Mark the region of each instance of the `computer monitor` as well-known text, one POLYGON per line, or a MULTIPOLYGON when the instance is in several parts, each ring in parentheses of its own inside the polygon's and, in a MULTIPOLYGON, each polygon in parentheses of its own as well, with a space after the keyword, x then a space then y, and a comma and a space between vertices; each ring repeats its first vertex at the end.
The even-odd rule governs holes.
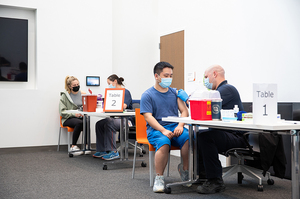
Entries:
POLYGON ((28 70, 27 66, 28 62, 28 20, 26 19, 8 18, 4 17, 0 17, 0 28, 1 26, 0 35, 0 81, 21 82, 28 82, 28 70))
POLYGON ((98 76, 86 76, 86 86, 100 86, 100 77, 98 76))

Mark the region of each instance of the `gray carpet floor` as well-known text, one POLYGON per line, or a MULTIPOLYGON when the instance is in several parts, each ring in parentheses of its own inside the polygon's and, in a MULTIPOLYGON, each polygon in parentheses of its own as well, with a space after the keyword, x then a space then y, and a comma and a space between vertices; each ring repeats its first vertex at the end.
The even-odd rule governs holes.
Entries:
MULTIPOLYGON (((149 167, 141 167, 141 162, 137 162, 135 179, 131 179, 132 169, 132 162, 126 162, 114 164, 109 164, 107 170, 103 170, 103 163, 107 161, 91 157, 93 155, 85 155, 69 158, 65 148, 56 153, 54 146, 52 149, 38 148, 34 150, 14 149, 10 150, 6 149, 0 149, 0 199, 17 199, 70 198, 74 199, 79 198, 170 198, 203 198, 207 199, 212 198, 221 198, 225 199, 230 198, 241 198, 245 199, 258 198, 262 199, 267 198, 277 199, 287 198, 291 198, 291 181, 289 180, 272 177, 275 181, 275 185, 268 185, 265 178, 263 182, 264 186, 264 192, 257 192, 257 181, 245 176, 242 185, 237 184, 236 174, 224 180, 226 185, 226 191, 222 193, 206 195, 196 193, 197 184, 189 188, 181 186, 172 187, 172 194, 154 193, 149 185, 149 167)), ((180 157, 171 156, 170 177, 165 177, 166 183, 177 182, 180 178, 177 170, 177 166, 180 161, 180 157)), ((143 158, 148 165, 148 154, 145 154, 143 158)), ((133 150, 130 150, 129 157, 133 159, 133 150)))

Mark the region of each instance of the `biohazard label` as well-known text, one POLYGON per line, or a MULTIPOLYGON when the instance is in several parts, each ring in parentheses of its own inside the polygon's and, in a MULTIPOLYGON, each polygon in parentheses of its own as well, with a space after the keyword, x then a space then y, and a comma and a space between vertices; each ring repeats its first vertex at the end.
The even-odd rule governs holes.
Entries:
POLYGON ((207 111, 206 115, 211 115, 211 101, 207 101, 207 111))

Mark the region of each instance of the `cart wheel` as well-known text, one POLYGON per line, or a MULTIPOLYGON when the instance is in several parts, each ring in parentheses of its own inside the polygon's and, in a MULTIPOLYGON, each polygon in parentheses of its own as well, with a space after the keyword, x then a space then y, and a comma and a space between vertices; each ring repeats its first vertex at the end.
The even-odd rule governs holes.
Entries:
POLYGON ((103 165, 103 170, 107 170, 107 165, 103 165))
POLYGON ((147 165, 147 163, 142 162, 141 165, 142 167, 146 167, 147 165))
POLYGON ((263 185, 258 185, 257 190, 258 191, 263 191, 263 185))
POLYGON ((272 179, 268 179, 267 181, 268 185, 274 185, 274 180, 272 179))
POLYGON ((169 194, 171 194, 171 188, 166 186, 164 190, 164 193, 169 194))
POLYGON ((69 156, 70 158, 74 156, 73 155, 72 153, 69 153, 69 156))
POLYGON ((238 172, 238 184, 242 184, 242 181, 244 177, 242 173, 243 172, 238 172))
POLYGON ((146 150, 142 150, 142 153, 145 154, 146 154, 146 150))

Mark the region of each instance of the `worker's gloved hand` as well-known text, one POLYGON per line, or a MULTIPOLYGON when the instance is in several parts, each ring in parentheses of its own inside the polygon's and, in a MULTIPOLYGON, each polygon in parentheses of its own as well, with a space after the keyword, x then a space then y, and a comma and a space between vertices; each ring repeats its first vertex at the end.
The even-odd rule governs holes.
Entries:
POLYGON ((178 96, 182 101, 186 102, 188 99, 189 98, 187 94, 184 90, 180 89, 181 90, 178 90, 177 98, 178 96))

